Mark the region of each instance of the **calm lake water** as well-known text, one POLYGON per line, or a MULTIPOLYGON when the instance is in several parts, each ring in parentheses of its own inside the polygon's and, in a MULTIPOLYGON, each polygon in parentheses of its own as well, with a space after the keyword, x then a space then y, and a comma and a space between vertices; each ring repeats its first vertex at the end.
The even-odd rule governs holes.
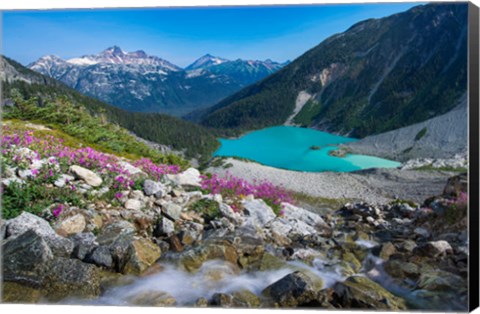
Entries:
POLYGON ((327 171, 346 172, 370 168, 391 168, 398 167, 401 163, 371 156, 349 154, 341 158, 328 155, 329 151, 337 149, 336 145, 356 141, 356 139, 339 136, 311 129, 286 126, 277 126, 255 131, 247 134, 238 139, 220 139, 221 147, 215 152, 214 156, 231 156, 247 158, 268 166, 298 171, 317 172, 327 171), (311 146, 319 146, 319 150, 312 150, 311 146))

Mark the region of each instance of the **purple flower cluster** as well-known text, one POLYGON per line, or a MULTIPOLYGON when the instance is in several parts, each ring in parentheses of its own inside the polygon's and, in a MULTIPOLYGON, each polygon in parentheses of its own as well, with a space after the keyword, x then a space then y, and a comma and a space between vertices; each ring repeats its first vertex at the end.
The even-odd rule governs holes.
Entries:
POLYGON ((53 208, 52 211, 53 216, 57 218, 61 213, 64 209, 64 205, 63 204, 59 204, 53 208))
POLYGON ((221 178, 215 174, 210 177, 202 176, 202 180, 201 184, 202 188, 214 194, 220 194, 223 196, 236 197, 243 197, 248 195, 252 195, 257 198, 261 198, 267 202, 277 205, 283 202, 292 203, 292 196, 285 189, 276 186, 270 182, 264 181, 252 184, 240 178, 227 174, 225 178, 221 178))
POLYGON ((180 167, 177 165, 173 165, 157 164, 153 163, 150 159, 145 158, 141 158, 141 159, 134 162, 133 165, 141 169, 151 177, 156 178, 154 179, 159 180, 166 174, 176 174, 180 171, 180 167))
MULTIPOLYGON (((113 188, 118 190, 128 188, 134 185, 134 181, 130 177, 130 173, 121 165, 120 161, 116 156, 100 152, 90 147, 73 148, 63 144, 63 140, 50 135, 45 135, 37 138, 30 129, 22 133, 11 130, 8 126, 4 126, 1 140, 2 150, 2 154, 7 161, 13 162, 14 166, 25 168, 31 167, 34 162, 44 158, 49 158, 49 163, 58 165, 58 167, 51 167, 47 169, 46 178, 53 177, 60 172, 66 172, 71 165, 79 165, 103 175, 104 179, 113 183, 113 188), (31 150, 31 154, 25 154, 19 153, 19 149, 24 147, 31 150)), ((180 171, 180 167, 176 165, 155 164, 149 159, 143 158, 133 163, 133 165, 140 168, 150 176, 158 180, 165 174, 175 174, 180 171)), ((34 176, 38 175, 38 170, 32 171, 34 176)))

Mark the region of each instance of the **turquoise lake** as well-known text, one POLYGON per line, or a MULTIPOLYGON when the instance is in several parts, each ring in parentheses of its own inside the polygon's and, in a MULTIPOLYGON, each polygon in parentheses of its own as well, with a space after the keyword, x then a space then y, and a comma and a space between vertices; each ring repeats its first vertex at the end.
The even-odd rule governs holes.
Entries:
POLYGON ((238 157, 250 159, 262 164, 278 168, 300 171, 315 172, 331 171, 336 172, 347 172, 371 168, 391 168, 398 167, 400 163, 393 161, 371 156, 349 154, 344 157, 329 156, 329 152, 338 148, 338 144, 357 141, 356 139, 339 136, 311 129, 286 126, 276 126, 252 132, 237 139, 220 139, 221 146, 213 156, 238 157), (312 150, 311 146, 319 146, 319 150, 312 150))

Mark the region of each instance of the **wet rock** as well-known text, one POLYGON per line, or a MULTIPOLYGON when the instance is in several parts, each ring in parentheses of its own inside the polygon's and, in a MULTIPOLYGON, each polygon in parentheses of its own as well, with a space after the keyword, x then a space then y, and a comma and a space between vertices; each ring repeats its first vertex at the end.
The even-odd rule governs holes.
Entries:
POLYGON ((183 245, 191 245, 202 240, 203 232, 203 225, 197 223, 191 222, 186 222, 182 227, 183 230, 180 233, 179 238, 183 245))
POLYGON ((180 263, 183 267, 185 269, 190 272, 194 271, 200 268, 204 262, 210 260, 217 259, 229 262, 234 265, 238 264, 237 263, 238 257, 235 247, 229 241, 220 239, 211 239, 202 245, 194 249, 184 252, 180 257, 180 263))
POLYGON ((5 281, 7 282, 3 282, 2 289, 2 303, 35 303, 39 302, 42 296, 41 290, 31 287, 27 285, 15 282, 11 282, 5 281))
POLYGON ((233 296, 229 294, 223 293, 215 293, 211 298, 210 302, 209 302, 211 306, 218 306, 227 308, 232 307, 233 307, 233 296))
POLYGON ((235 292, 232 295, 233 299, 232 302, 234 307, 249 308, 256 308, 260 307, 261 303, 259 297, 255 295, 255 294, 248 290, 243 290, 235 292))
POLYGON ((276 216, 272 209, 261 199, 257 199, 250 201, 243 201, 244 210, 244 214, 250 217, 257 223, 262 227, 266 224, 272 220, 276 218, 276 216))
POLYGON ((172 203, 168 203, 164 206, 162 206, 162 212, 163 212, 165 216, 174 221, 180 219, 180 215, 182 211, 182 207, 176 204, 172 203))
POLYGON ((6 228, 7 237, 12 237, 20 235, 27 231, 32 230, 45 240, 48 245, 51 249, 54 255, 58 256, 69 257, 73 250, 73 242, 58 235, 52 228, 47 221, 35 215, 25 212, 24 211, 21 215, 8 221, 6 228))
POLYGON ((389 260, 383 265, 386 272, 391 276, 402 280, 406 277, 416 280, 420 274, 420 269, 417 265, 413 263, 405 262, 398 260, 389 260))
POLYGON ((159 291, 143 291, 127 298, 127 300, 130 304, 138 306, 148 306, 159 307, 172 306, 176 305, 176 301, 174 297, 167 292, 159 291))
POLYGON ((200 297, 202 298, 198 298, 197 301, 196 301, 194 306, 197 307, 208 307, 208 300, 206 298, 200 297))
POLYGON ((199 187, 201 186, 201 182, 200 173, 197 169, 193 168, 190 168, 185 171, 181 173, 174 175, 167 175, 167 178, 177 185, 184 186, 192 186, 199 187))
POLYGON ((182 252, 184 249, 184 247, 181 242, 177 235, 173 235, 168 238, 168 242, 171 249, 175 252, 182 252))
POLYGON ((436 257, 440 256, 444 256, 448 254, 452 254, 453 250, 451 246, 447 241, 441 240, 439 241, 432 241, 425 244, 419 246, 415 248, 414 253, 421 256, 436 257))
POLYGON ((59 301, 67 297, 76 297, 86 299, 90 299, 98 297, 100 293, 100 279, 99 270, 95 265, 84 263, 76 259, 56 258, 48 265, 50 270, 45 278, 43 288, 46 293, 46 298, 51 301, 59 301))
POLYGON ((396 253, 396 249, 394 245, 390 242, 388 242, 382 245, 379 253, 379 257, 385 260, 386 260, 392 255, 396 253))
POLYGON ((141 210, 144 206, 145 208, 145 204, 143 201, 136 199, 132 199, 129 199, 125 202, 124 207, 128 210, 141 210))
POLYGON ((268 271, 281 269, 286 267, 286 262, 283 260, 269 253, 264 253, 260 261, 259 266, 259 270, 262 271, 268 271))
POLYGON ((97 174, 90 170, 76 165, 72 165, 69 169, 75 176, 83 180, 89 185, 95 187, 97 187, 101 185, 103 181, 100 176, 97 175, 97 174))
POLYGON ((266 288, 262 292, 263 295, 272 299, 282 307, 295 307, 309 304, 317 298, 317 292, 322 288, 323 284, 320 278, 316 278, 305 274, 299 271, 297 271, 284 277, 266 288))
POLYGON ((88 233, 80 233, 76 234, 70 238, 73 242, 74 244, 74 248, 72 253, 72 257, 82 260, 95 248, 99 245, 96 241, 96 238, 94 234, 90 232, 86 232, 88 233))
POLYGON ((84 216, 81 214, 77 214, 64 220, 59 222, 56 227, 56 232, 62 236, 66 236, 83 232, 86 226, 86 222, 84 216))
POLYGON ((159 259, 161 255, 161 249, 152 242, 144 238, 138 238, 133 240, 130 244, 127 257, 126 262, 121 272, 131 274, 140 274, 159 259))
POLYGON ((376 283, 366 277, 360 276, 353 276, 348 278, 343 282, 335 284, 333 288, 334 291, 332 299, 332 303, 335 307, 346 308, 366 308, 392 310, 406 310, 406 305, 404 300, 395 296, 376 283))
POLYGON ((96 247, 85 259, 85 262, 91 263, 101 267, 110 268, 113 266, 113 261, 109 248, 105 246, 98 246, 100 247, 96 247))
POLYGON ((463 292, 468 289, 468 286, 466 280, 459 276, 445 271, 437 270, 432 270, 430 271, 422 271, 417 283, 418 287, 422 289, 433 291, 454 291, 458 293, 463 292))

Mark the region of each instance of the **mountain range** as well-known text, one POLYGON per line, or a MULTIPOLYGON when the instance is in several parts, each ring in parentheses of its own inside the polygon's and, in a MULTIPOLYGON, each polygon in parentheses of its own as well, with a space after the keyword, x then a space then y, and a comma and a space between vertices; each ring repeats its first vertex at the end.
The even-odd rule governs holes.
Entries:
POLYGON ((194 112, 187 117, 211 128, 222 129, 229 134, 283 124, 302 126, 359 138, 396 129, 433 118, 453 109, 467 89, 467 17, 468 5, 464 3, 419 5, 407 11, 383 18, 365 20, 354 25, 344 32, 331 36, 280 70, 261 81, 247 87, 210 108, 194 112))
POLYGON ((223 98, 250 84, 262 79, 278 70, 284 65, 270 60, 260 61, 243 60, 239 59, 233 61, 207 54, 200 58, 184 69, 156 56, 149 55, 143 51, 126 52, 116 45, 97 54, 84 56, 65 60, 53 55, 47 55, 28 65, 30 69, 60 81, 82 93, 96 98, 126 110, 140 112, 160 112, 175 115, 182 115, 196 109, 203 108, 214 104, 223 98))
MULTIPOLYGON (((19 106, 14 99, 19 98, 37 108, 39 113, 46 110, 52 106, 58 107, 55 115, 62 116, 69 114, 81 116, 87 113, 93 117, 125 129, 143 139, 155 143, 156 148, 160 147, 161 151, 167 154, 173 151, 189 159, 194 158, 199 160, 209 159, 213 152, 218 148, 219 144, 214 135, 211 131, 199 125, 169 115, 156 113, 130 112, 85 95, 52 78, 31 70, 11 59, 0 56, 0 83, 2 87, 2 107, 5 114, 10 108, 19 106), (63 103, 72 104, 68 106, 73 112, 64 112, 63 103)), ((32 120, 51 126, 55 129, 59 128, 74 136, 81 134, 86 134, 92 130, 81 130, 80 126, 74 124, 70 125, 57 125, 49 119, 45 120, 44 114, 37 116, 22 116, 28 113, 20 108, 21 119, 32 120)), ((118 152, 122 152, 122 148, 117 146, 118 152)), ((97 137, 94 142, 102 139, 97 137)))

